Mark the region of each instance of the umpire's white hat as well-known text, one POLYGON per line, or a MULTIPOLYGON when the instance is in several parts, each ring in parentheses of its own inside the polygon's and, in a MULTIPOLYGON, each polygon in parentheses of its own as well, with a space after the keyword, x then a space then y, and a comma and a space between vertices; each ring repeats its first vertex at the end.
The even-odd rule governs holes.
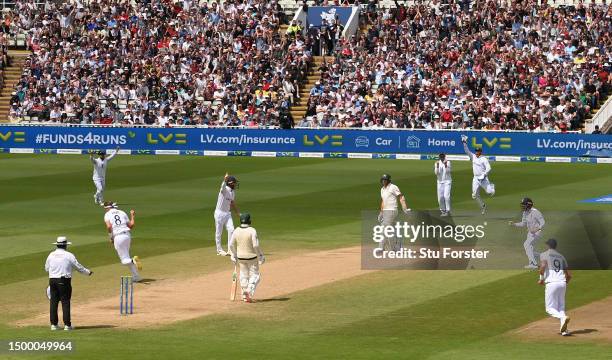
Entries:
POLYGON ((56 242, 52 243, 54 245, 68 245, 73 244, 67 240, 67 237, 63 236, 58 236, 56 242))

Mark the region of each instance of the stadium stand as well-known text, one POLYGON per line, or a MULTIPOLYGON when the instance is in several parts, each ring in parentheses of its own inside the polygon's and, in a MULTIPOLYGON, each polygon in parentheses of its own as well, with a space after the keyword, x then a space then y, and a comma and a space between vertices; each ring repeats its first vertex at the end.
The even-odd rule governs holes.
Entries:
POLYGON ((554 7, 532 1, 516 1, 506 5, 495 2, 459 2, 450 4, 433 1, 427 4, 367 10, 366 22, 356 37, 342 41, 335 55, 319 69, 321 80, 311 88, 306 118, 300 121, 300 126, 311 127, 326 126, 339 127, 422 128, 429 129, 466 128, 500 130, 564 131, 581 129, 585 119, 604 102, 609 92, 612 42, 610 36, 611 22, 608 7, 600 4, 554 7))
POLYGON ((152 125, 261 126, 343 127, 444 129, 457 128, 551 131, 579 130, 608 97, 611 75, 612 24, 608 7, 599 0, 587 2, 565 0, 541 4, 537 1, 306 1, 252 1, 250 8, 238 1, 145 1, 104 0, 37 3, 30 1, 15 1, 14 6, 3 10, 2 45, 6 55, 6 47, 24 47, 34 53, 26 60, 22 53, 13 53, 3 68, 4 83, 0 100, 0 120, 25 121, 48 121, 60 123, 107 123, 152 125), (310 29, 289 20, 298 7, 319 5, 350 6, 362 3, 361 32, 346 40, 333 30, 310 29))

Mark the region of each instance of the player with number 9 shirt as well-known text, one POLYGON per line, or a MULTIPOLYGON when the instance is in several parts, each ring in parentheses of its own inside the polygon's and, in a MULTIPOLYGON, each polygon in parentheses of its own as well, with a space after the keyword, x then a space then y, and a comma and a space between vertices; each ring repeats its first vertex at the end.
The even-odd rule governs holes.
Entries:
POLYGON ((134 210, 130 210, 130 219, 124 211, 120 210, 115 202, 108 201, 104 203, 105 214, 104 219, 108 232, 110 242, 113 244, 122 264, 128 266, 132 274, 133 281, 137 282, 141 280, 138 270, 142 270, 142 265, 138 256, 130 257, 131 233, 131 229, 135 226, 134 210))

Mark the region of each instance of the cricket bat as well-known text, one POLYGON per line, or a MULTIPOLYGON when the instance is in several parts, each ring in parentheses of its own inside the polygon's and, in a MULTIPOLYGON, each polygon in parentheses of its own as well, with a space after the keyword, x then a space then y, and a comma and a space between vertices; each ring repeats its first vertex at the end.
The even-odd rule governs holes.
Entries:
POLYGON ((234 268, 234 270, 232 276, 232 283, 230 295, 230 299, 231 301, 235 301, 236 297, 237 285, 237 280, 238 262, 236 261, 234 268))

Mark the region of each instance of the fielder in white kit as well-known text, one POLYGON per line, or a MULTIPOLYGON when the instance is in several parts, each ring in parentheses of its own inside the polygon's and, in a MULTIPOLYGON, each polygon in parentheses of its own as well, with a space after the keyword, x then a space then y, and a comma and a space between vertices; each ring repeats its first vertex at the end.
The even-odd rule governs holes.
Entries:
MULTIPOLYGON (((380 180, 382 186, 380 192, 381 199, 380 210, 378 217, 378 220, 381 225, 390 226, 394 225, 398 214, 397 205, 398 207, 398 198, 404 213, 410 213, 411 209, 407 208, 406 201, 404 196, 396 185, 391 183, 391 176, 388 174, 383 174, 380 180)), ((401 242, 396 242, 396 238, 383 239, 380 243, 380 249, 385 250, 385 244, 388 244, 391 250, 399 250, 402 246, 401 242)))
POLYGON ((239 266, 240 282, 242 293, 242 300, 246 302, 253 302, 254 293, 261 279, 259 270, 259 266, 265 262, 265 257, 260 247, 256 229, 251 226, 251 217, 249 213, 244 213, 240 215, 240 227, 233 231, 228 247, 232 262, 238 261, 239 266))
POLYGON ((142 265, 138 256, 130 257, 131 235, 131 230, 135 225, 134 210, 130 210, 130 219, 127 214, 118 208, 116 203, 108 201, 104 203, 105 214, 104 219, 109 236, 109 240, 113 244, 122 264, 128 266, 132 274, 132 279, 135 283, 141 280, 138 270, 142 270, 142 265))
POLYGON ((570 335, 567 329, 570 318, 565 312, 565 297, 567 286, 571 278, 567 262, 563 255, 556 250, 558 242, 554 239, 549 239, 546 243, 550 249, 540 254, 540 274, 538 283, 545 286, 545 304, 546 312, 551 316, 559 319, 560 323, 560 328, 559 332, 564 336, 570 335))
POLYGON ((230 241, 234 227, 231 213, 231 209, 239 216, 239 211, 235 203, 235 190, 238 186, 239 183, 235 176, 231 176, 226 173, 219 191, 217 205, 214 213, 215 227, 215 238, 217 255, 225 256, 229 254, 223 250, 221 242, 223 228, 226 228, 228 235, 228 246, 230 241))
POLYGON ((528 269, 538 269, 537 261, 539 254, 535 249, 536 242, 541 237, 545 222, 545 221, 541 212, 535 208, 533 208, 533 201, 529 198, 523 198, 521 202, 521 209, 523 210, 521 222, 516 223, 511 221, 508 223, 512 226, 519 227, 526 227, 528 231, 527 233, 527 237, 524 243, 524 249, 530 263, 524 267, 528 269))
POLYGON ((437 178, 437 189, 439 208, 442 216, 446 216, 450 215, 451 207, 451 188, 452 184, 451 171, 451 162, 446 159, 446 154, 442 153, 439 156, 439 160, 435 162, 434 168, 434 172, 437 178))
POLYGON ((96 192, 94 195, 94 202, 99 205, 103 205, 104 201, 105 179, 107 166, 108 162, 114 158, 117 154, 119 150, 118 146, 111 155, 107 157, 104 151, 98 152, 99 157, 94 159, 93 154, 90 154, 90 160, 94 166, 93 173, 93 181, 96 188, 96 192))
POLYGON ((480 196, 480 188, 484 189, 486 193, 492 196, 495 194, 495 185, 489 181, 488 176, 491 170, 491 167, 488 159, 482 155, 482 148, 476 148, 474 154, 470 151, 467 145, 467 136, 463 135, 461 137, 465 152, 469 157, 472 162, 473 166, 472 197, 472 198, 476 200, 481 210, 481 213, 484 215, 486 211, 486 205, 480 196))

